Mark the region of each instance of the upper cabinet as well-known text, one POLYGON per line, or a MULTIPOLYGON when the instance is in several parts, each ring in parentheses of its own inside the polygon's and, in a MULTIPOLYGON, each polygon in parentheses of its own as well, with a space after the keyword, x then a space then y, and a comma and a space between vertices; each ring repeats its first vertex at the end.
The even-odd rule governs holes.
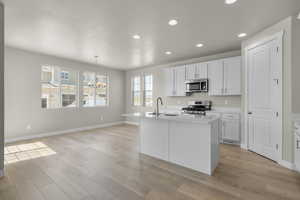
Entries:
POLYGON ((186 80, 191 80, 195 79, 196 75, 196 64, 188 64, 190 65, 186 65, 186 80))
POLYGON ((192 64, 186 65, 186 80, 203 79, 207 79, 207 63, 198 63, 196 64, 192 64))
POLYGON ((215 60, 217 61, 212 61, 208 63, 208 68, 209 90, 209 95, 214 96, 223 95, 224 88, 223 85, 224 81, 223 76, 223 60, 215 60))
POLYGON ((164 85, 165 95, 168 96, 173 96, 175 93, 175 85, 174 83, 175 79, 174 68, 167 68, 163 70, 164 78, 164 85))
POLYGON ((185 66, 180 66, 178 67, 172 68, 168 68, 164 69, 165 84, 165 92, 166 96, 186 96, 186 87, 185 83, 186 79, 186 70, 185 66))
POLYGON ((199 63, 194 65, 196 65, 196 70, 195 79, 207 79, 208 77, 208 63, 199 63))
POLYGON ((227 95, 240 95, 241 93, 241 57, 232 57, 234 58, 229 58, 224 60, 224 93, 227 95))
POLYGON ((173 96, 186 96, 186 87, 185 83, 186 79, 186 71, 185 66, 179 66, 181 67, 177 67, 174 69, 175 77, 175 95, 173 96))
POLYGON ((194 64, 188 64, 188 65, 169 68, 164 69, 165 83, 165 92, 166 96, 186 96, 186 87, 185 80, 204 79, 209 79, 209 96, 220 96, 241 95, 241 56, 235 57, 194 64))
POLYGON ((209 95, 212 96, 220 96, 241 95, 241 58, 240 56, 238 57, 234 57, 215 61, 209 62, 208 67, 209 91, 209 95))

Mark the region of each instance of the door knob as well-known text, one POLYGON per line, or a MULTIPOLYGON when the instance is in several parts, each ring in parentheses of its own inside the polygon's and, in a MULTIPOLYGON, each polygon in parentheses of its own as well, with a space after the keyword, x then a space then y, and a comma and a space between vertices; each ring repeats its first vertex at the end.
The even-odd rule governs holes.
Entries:
POLYGON ((248 112, 249 115, 253 114, 251 113, 253 112, 248 112))

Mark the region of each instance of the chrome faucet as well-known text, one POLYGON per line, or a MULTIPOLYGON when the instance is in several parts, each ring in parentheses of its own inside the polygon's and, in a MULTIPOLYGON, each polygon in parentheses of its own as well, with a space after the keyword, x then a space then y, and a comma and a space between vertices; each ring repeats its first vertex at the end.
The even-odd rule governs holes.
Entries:
POLYGON ((155 112, 157 117, 158 115, 159 117, 160 112, 159 114, 159 100, 162 106, 163 105, 163 101, 161 97, 158 97, 156 101, 156 112, 155 112))

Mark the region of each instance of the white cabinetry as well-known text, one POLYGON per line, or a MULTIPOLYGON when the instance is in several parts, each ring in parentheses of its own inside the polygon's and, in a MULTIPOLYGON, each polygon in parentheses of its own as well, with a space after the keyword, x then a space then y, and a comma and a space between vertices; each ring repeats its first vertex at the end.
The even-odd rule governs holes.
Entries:
POLYGON ((199 126, 199 124, 195 123, 170 122, 169 127, 169 161, 176 164, 192 169, 203 172, 207 174, 211 174, 213 170, 216 166, 218 162, 219 156, 218 133, 218 122, 216 122, 212 125, 205 125, 199 126))
POLYGON ((175 82, 174 69, 172 68, 167 68, 163 70, 164 78, 165 81, 164 82, 165 92, 166 96, 173 96, 175 92, 175 82))
POLYGON ((191 80, 196 79, 196 64, 188 64, 190 65, 186 65, 186 80, 191 80))
POLYGON ((209 62, 208 65, 209 91, 209 95, 214 96, 220 96, 241 95, 241 58, 240 56, 238 57, 234 57, 221 60, 213 61, 209 62))
POLYGON ((209 95, 214 96, 223 95, 223 89, 224 91, 223 83, 224 85, 223 76, 223 60, 219 60, 215 61, 212 61, 208 63, 208 69, 209 87, 209 95))
POLYGON ((142 119, 140 123, 140 130, 142 134, 140 136, 140 152, 163 160, 168 160, 168 129, 168 124, 163 121, 148 119, 142 119))
POLYGON ((186 66, 186 80, 201 79, 207 79, 207 63, 197 63, 195 64, 190 64, 186 66))
POLYGON ((232 58, 224 59, 224 91, 225 95, 240 95, 241 93, 241 57, 234 57, 232 58))
POLYGON ((185 66, 180 66, 178 67, 172 68, 168 68, 164 69, 165 84, 165 92, 166 96, 186 96, 186 87, 185 83, 186 77, 186 73, 185 66))
POLYGON ((175 95, 173 96, 186 96, 186 87, 185 83, 186 79, 185 72, 186 74, 185 67, 186 66, 182 66, 174 68, 175 78, 175 95))
POLYGON ((222 141, 225 142, 230 142, 239 143, 240 141, 240 119, 239 114, 223 114, 222 119, 222 141))
POLYGON ((194 64, 189 64, 185 66, 181 66, 170 68, 164 69, 165 79, 165 92, 166 96, 186 96, 186 87, 185 80, 204 79, 209 79, 209 96, 222 96, 237 95, 241 95, 241 56, 235 57, 194 64))

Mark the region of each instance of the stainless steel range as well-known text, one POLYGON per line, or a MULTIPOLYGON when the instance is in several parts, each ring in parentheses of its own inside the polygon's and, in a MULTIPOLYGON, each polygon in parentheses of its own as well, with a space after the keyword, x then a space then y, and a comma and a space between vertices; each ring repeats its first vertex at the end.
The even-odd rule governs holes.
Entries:
POLYGON ((212 106, 212 102, 210 101, 191 101, 188 103, 188 107, 186 107, 182 108, 183 113, 189 114, 200 115, 206 115, 206 111, 210 111, 212 106))

